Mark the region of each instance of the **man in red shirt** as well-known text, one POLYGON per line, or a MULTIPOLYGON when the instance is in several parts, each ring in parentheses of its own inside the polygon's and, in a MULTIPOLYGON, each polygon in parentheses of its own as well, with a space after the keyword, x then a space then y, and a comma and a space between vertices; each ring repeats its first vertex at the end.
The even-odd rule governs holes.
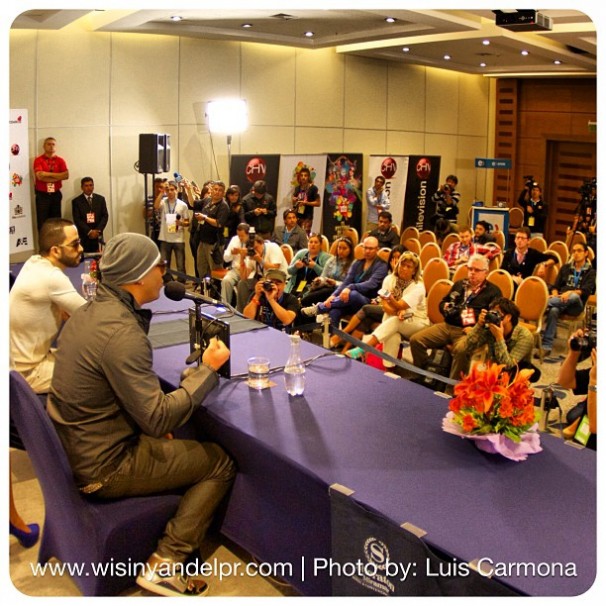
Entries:
POLYGON ((47 137, 43 143, 44 153, 34 160, 33 169, 35 176, 35 191, 37 226, 39 230, 46 219, 53 217, 61 217, 61 205, 62 195, 61 191, 62 181, 70 177, 65 160, 55 154, 56 140, 52 137, 47 137))

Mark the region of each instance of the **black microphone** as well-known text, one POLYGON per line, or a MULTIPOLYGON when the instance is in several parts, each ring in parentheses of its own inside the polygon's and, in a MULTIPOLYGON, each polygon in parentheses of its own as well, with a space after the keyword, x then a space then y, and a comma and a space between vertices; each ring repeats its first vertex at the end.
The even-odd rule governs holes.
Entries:
POLYGON ((166 297, 174 301, 180 301, 185 298, 193 301, 197 304, 209 304, 217 306, 225 306, 225 303, 221 301, 213 299, 204 295, 192 293, 187 291, 184 284, 176 281, 168 281, 164 287, 164 293, 166 297))

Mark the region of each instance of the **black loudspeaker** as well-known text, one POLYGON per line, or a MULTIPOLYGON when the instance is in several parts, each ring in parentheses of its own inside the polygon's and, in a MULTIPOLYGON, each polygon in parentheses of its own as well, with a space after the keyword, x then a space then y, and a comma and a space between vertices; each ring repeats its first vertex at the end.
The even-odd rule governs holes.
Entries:
POLYGON ((138 169, 140 173, 153 174, 157 174, 170 171, 170 134, 139 134, 139 165, 138 169))

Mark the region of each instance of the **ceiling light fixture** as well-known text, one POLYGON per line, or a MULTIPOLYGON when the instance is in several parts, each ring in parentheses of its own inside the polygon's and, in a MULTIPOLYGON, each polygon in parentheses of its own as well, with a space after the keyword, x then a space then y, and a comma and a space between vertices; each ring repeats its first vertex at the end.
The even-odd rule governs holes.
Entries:
POLYGON ((410 48, 408 47, 403 47, 402 50, 403 52, 408 53, 410 50, 410 48))
POLYGON ((391 17, 386 17, 385 20, 388 23, 393 23, 398 19, 391 17))
POLYGON ((443 58, 448 61, 449 60, 451 59, 451 56, 447 54, 445 54, 443 58))
POLYGON ((556 65, 561 65, 562 63, 562 61, 560 60, 555 60, 552 62, 556 65))
POLYGON ((521 55, 525 56, 529 55, 529 51, 527 50, 522 50, 521 53, 521 55))
POLYGON ((314 36, 314 32, 312 31, 306 31, 304 35, 309 38, 313 37, 314 36))
POLYGON ((487 64, 485 62, 481 62, 483 63, 480 63, 480 67, 484 68, 484 66, 485 68, 487 64))
POLYGON ((171 20, 177 22, 183 20, 183 17, 178 15, 174 15, 170 17, 171 20))
POLYGON ((254 26, 250 23, 244 23, 240 25, 242 26, 240 27, 245 28, 251 28, 254 26))
POLYGON ((490 40, 486 39, 485 38, 482 42, 482 44, 486 46, 490 45, 490 40))

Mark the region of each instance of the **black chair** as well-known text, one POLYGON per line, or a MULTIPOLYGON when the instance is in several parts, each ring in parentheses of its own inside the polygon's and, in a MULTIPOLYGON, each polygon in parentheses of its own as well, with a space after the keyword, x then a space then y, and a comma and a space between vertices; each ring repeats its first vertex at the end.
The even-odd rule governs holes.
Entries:
POLYGON ((9 380, 11 414, 34 467, 45 500, 45 518, 38 561, 42 565, 54 556, 64 563, 82 566, 82 572, 71 577, 85 596, 116 595, 133 585, 136 575, 142 571, 133 565, 142 566, 154 550, 168 520, 174 516, 180 499, 179 495, 148 496, 106 501, 90 499, 82 495, 77 489, 67 457, 53 424, 39 398, 19 373, 11 370, 9 380), (103 574, 97 572, 104 566, 109 566, 103 574))

